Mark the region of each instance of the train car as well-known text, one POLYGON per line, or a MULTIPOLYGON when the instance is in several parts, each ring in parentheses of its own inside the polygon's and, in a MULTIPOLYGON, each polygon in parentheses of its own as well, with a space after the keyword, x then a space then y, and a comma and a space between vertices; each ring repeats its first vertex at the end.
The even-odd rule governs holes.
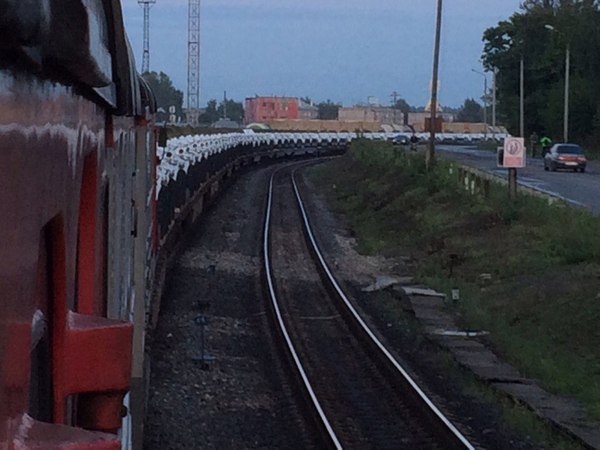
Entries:
POLYGON ((124 30, 119 0, 0 0, 0 449, 57 448, 115 449, 129 446, 136 431, 131 414, 142 401, 131 397, 131 385, 142 386, 145 318, 156 252, 155 133, 152 122, 155 105, 151 91, 138 74, 124 30))

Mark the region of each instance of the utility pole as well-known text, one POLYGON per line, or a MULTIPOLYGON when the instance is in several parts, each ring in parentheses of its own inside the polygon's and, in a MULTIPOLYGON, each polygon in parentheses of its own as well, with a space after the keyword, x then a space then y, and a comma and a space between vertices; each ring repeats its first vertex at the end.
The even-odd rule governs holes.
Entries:
POLYGON ((564 126, 563 133, 564 143, 568 142, 568 134, 569 129, 568 125, 569 119, 569 100, 570 78, 570 45, 568 42, 566 47, 565 64, 565 86, 564 109, 564 126))
POLYGON ((227 93, 228 92, 224 91, 223 112, 223 119, 227 119, 227 93))
POLYGON ((483 101, 483 106, 484 124, 485 128, 484 129, 484 135, 487 136, 488 114, 487 116, 488 104, 488 94, 487 77, 485 73, 474 69, 470 69, 475 73, 481 75, 484 79, 484 91, 482 99, 483 101))
POLYGON ((399 93, 397 91, 393 91, 391 95, 392 101, 393 99, 392 107, 396 107, 395 106, 397 102, 398 96, 399 98, 399 93))
POLYGON ((150 37, 149 33, 150 29, 150 10, 152 6, 156 3, 156 0, 138 0, 138 4, 143 7, 144 15, 143 42, 143 51, 142 70, 142 74, 149 72, 150 67, 150 37))
POLYGON ((188 115, 188 123, 193 126, 198 126, 200 88, 200 0, 189 0, 188 17, 188 97, 187 101, 188 115))
POLYGON ((484 75, 484 97, 483 101, 484 105, 484 122, 485 126, 484 131, 484 136, 488 137, 487 136, 488 116, 488 93, 487 76, 484 75))
POLYGON ((436 119, 438 100, 437 98, 438 94, 438 82, 439 60, 440 44, 442 15, 442 0, 437 0, 437 13, 435 38, 434 53, 431 100, 430 138, 429 145, 426 154, 426 166, 428 171, 431 168, 435 160, 435 135, 436 119))
POLYGON ((497 99, 496 94, 497 70, 494 66, 493 70, 492 93, 492 123, 493 135, 495 138, 496 128, 496 103, 497 99))
MULTIPOLYGON (((525 57, 521 56, 520 63, 520 103, 520 137, 525 138, 524 111, 524 58, 525 57)), ((508 180, 509 196, 511 199, 515 199, 517 195, 517 168, 508 168, 508 180)))
POLYGON ((522 56, 520 60, 520 99, 519 103, 520 107, 520 136, 525 137, 524 113, 524 57, 522 56))
POLYGON ((565 54, 565 81, 564 104, 564 116, 563 133, 563 137, 564 143, 568 143, 568 136, 569 106, 569 100, 570 78, 570 43, 567 36, 559 31, 553 25, 546 24, 545 28, 551 31, 558 33, 563 38, 567 39, 565 54))

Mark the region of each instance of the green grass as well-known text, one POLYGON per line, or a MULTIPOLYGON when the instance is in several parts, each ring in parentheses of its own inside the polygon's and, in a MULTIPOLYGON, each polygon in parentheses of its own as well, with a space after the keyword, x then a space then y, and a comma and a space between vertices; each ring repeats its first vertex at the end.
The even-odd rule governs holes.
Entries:
MULTIPOLYGON (((474 375, 460 366, 448 352, 440 351, 434 355, 428 354, 428 363, 436 366, 458 384, 467 397, 474 400, 484 408, 489 408, 499 411, 505 422, 496 424, 505 432, 511 433, 516 432, 520 435, 537 444, 542 448, 550 450, 574 450, 584 448, 571 438, 559 433, 547 423, 540 420, 538 416, 524 405, 515 402, 500 394, 488 386, 478 382, 474 375)), ((388 331, 389 338, 391 332, 396 340, 400 334, 404 346, 411 348, 410 352, 421 352, 423 336, 419 333, 420 325, 412 313, 399 306, 398 298, 388 290, 384 290, 372 294, 367 302, 360 304, 376 322, 388 324, 388 331)))
POLYGON ((427 173, 422 156, 406 153, 385 143, 357 141, 343 158, 312 169, 316 182, 331 187, 331 200, 349 219, 363 253, 396 256, 410 254, 417 260, 416 277, 432 287, 448 291, 455 285, 461 289, 460 309, 467 328, 490 330, 492 345, 505 359, 517 366, 524 375, 539 379, 547 389, 577 398, 585 404, 593 417, 600 417, 600 220, 583 210, 550 205, 542 199, 521 195, 514 203, 508 199, 505 186, 492 185, 489 199, 470 195, 459 186, 455 174, 450 174, 448 163, 438 162, 433 171, 427 173), (480 274, 491 274, 492 281, 482 285, 480 274), (453 277, 450 277, 451 254, 454 255, 453 277))
POLYGON ((560 435, 546 423, 541 421, 535 414, 523 405, 514 402, 500 395, 489 388, 477 383, 473 382, 468 385, 467 390, 469 394, 475 397, 491 404, 499 404, 501 408, 508 427, 520 433, 529 437, 535 442, 540 443, 541 447, 548 450, 574 450, 579 449, 583 450, 583 446, 568 436, 560 435))

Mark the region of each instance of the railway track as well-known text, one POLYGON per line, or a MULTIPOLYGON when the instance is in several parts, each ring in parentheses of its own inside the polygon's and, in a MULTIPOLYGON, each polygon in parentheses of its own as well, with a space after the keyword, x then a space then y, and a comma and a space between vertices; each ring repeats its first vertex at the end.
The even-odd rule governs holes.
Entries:
POLYGON ((264 227, 263 255, 265 276, 276 333, 290 361, 306 402, 306 406, 325 445, 334 448, 376 448, 380 449, 449 448, 473 449, 472 445, 442 413, 419 387, 369 328, 336 281, 317 243, 295 177, 298 163, 282 167, 274 172, 270 181, 264 227))

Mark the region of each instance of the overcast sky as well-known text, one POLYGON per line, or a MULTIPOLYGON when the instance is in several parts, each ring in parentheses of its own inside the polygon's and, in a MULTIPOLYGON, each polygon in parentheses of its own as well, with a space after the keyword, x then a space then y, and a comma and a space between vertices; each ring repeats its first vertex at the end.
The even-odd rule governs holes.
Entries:
MULTIPOLYGON (((222 99, 224 89, 230 98, 238 100, 255 95, 273 95, 308 96, 315 101, 330 99, 348 105, 367 101, 368 96, 376 97, 382 103, 389 104, 391 92, 396 91, 412 105, 421 106, 427 102, 432 68, 436 0, 202 0, 201 35, 201 104, 212 98, 222 99)), ((507 18, 519 8, 521 0, 445 0, 444 7, 440 69, 440 101, 442 105, 460 106, 467 97, 481 97, 483 90, 483 77, 474 73, 470 69, 481 70, 482 34, 485 29, 507 18)), ((166 72, 187 96, 187 0, 158 0, 151 11, 151 70, 166 72)), ((122 0, 126 26, 140 68, 142 57, 143 12, 136 0, 122 0)))

